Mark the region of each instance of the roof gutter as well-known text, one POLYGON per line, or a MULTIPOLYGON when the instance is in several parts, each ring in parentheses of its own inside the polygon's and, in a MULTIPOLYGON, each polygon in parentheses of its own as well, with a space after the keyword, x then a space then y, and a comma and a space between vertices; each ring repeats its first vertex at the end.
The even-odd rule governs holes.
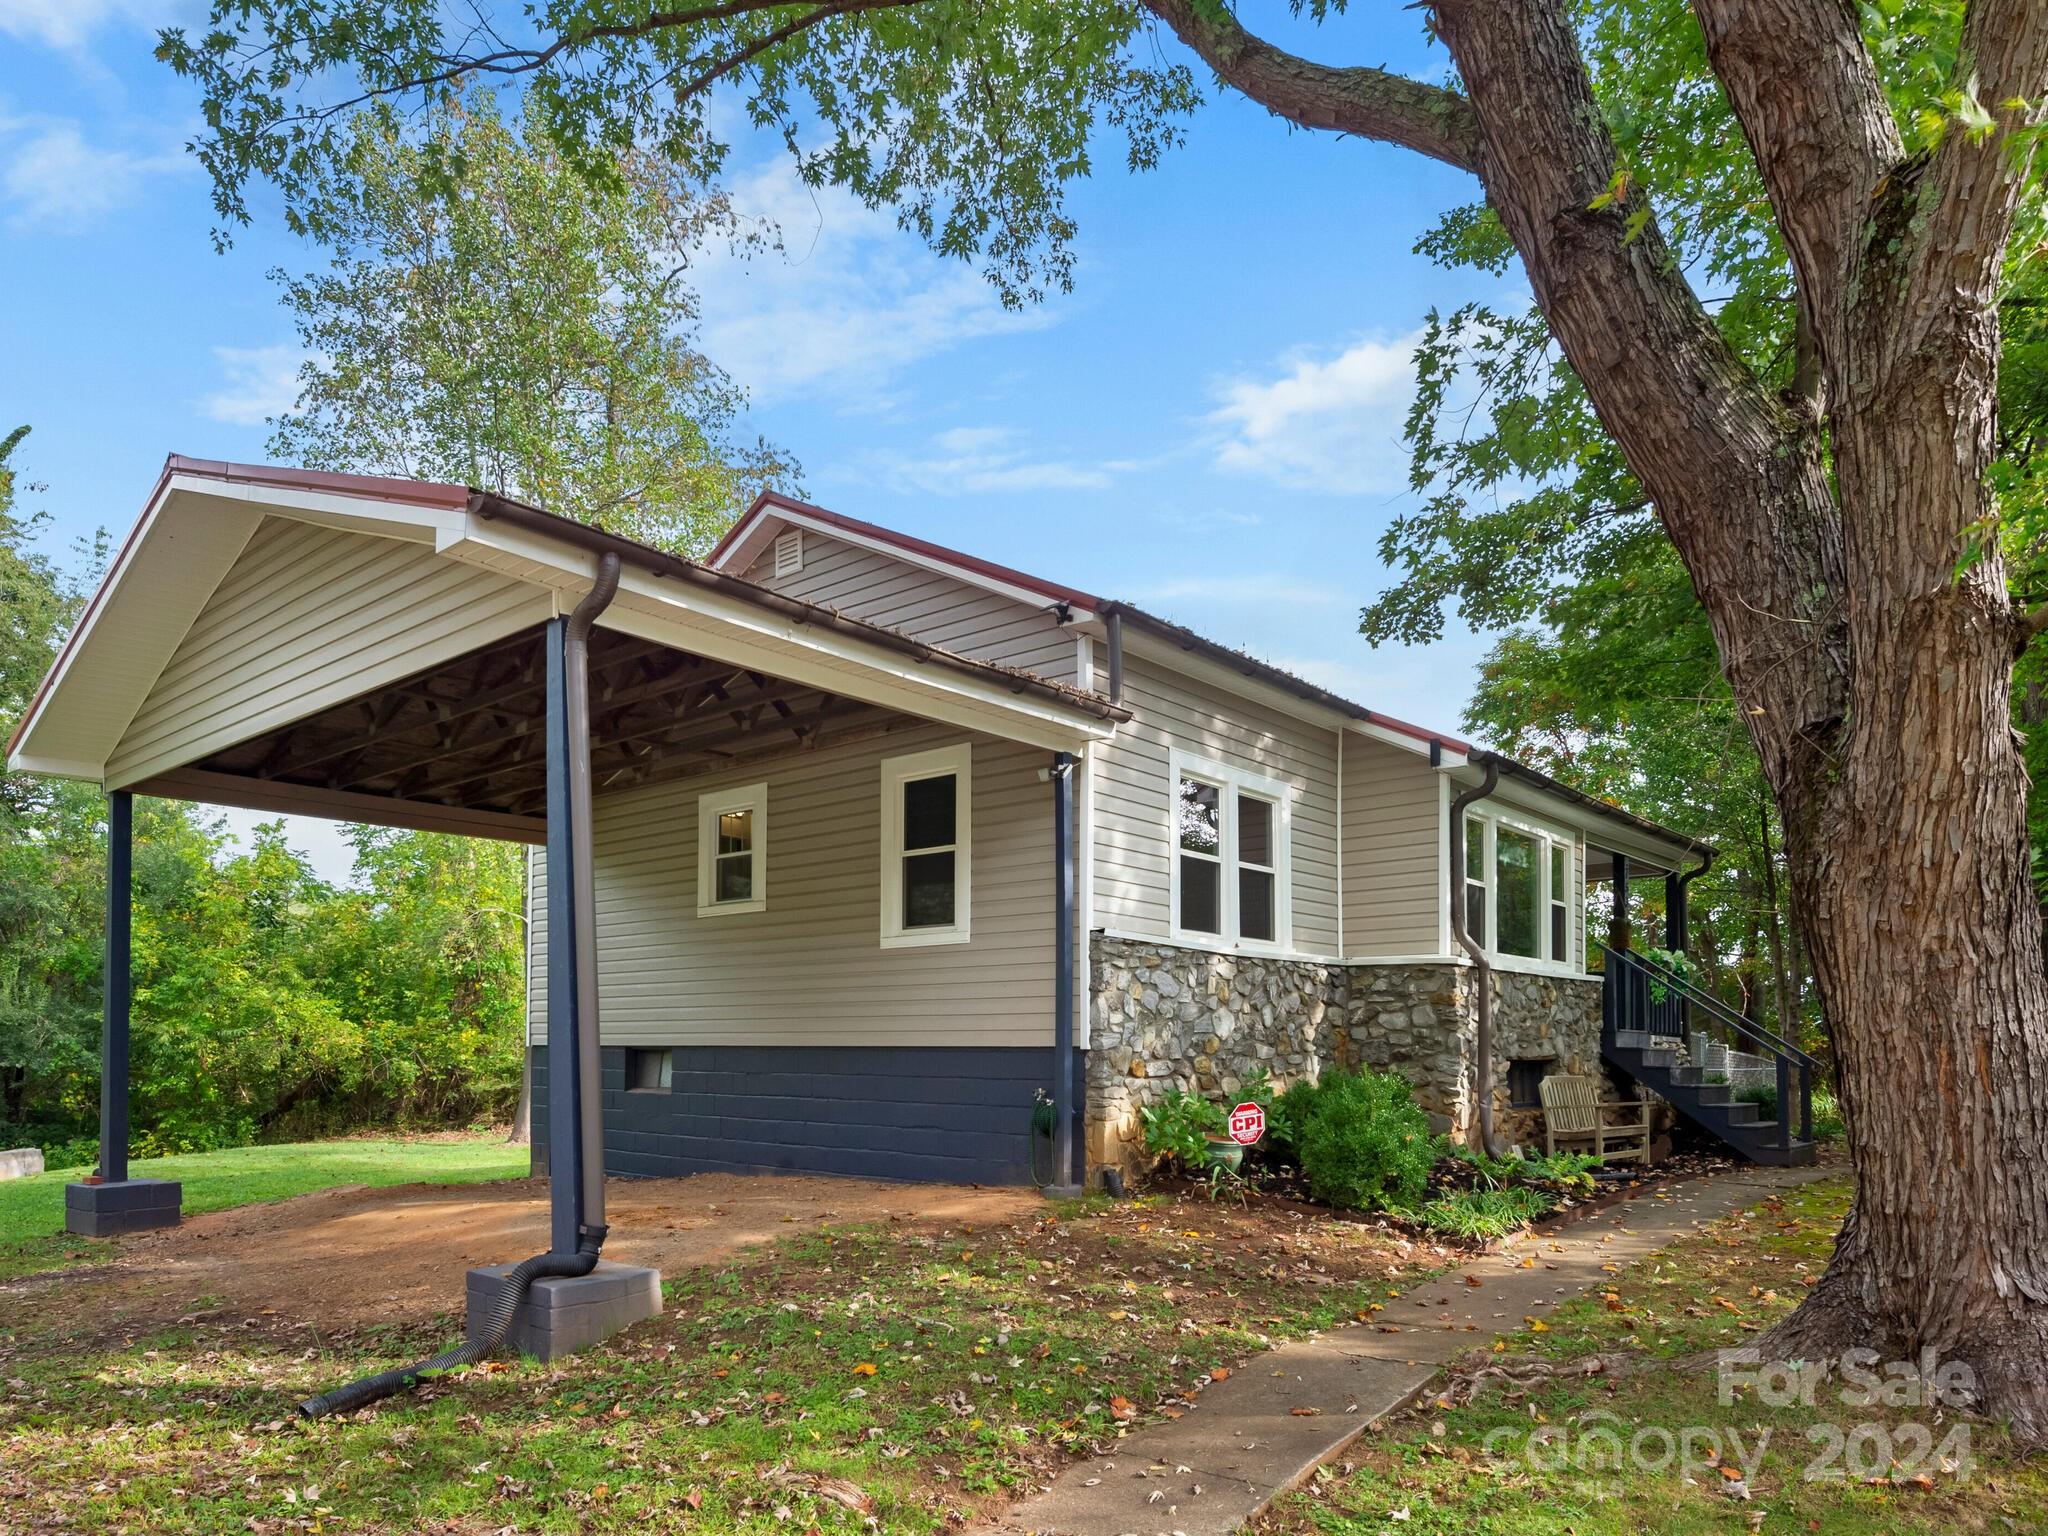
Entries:
POLYGON ((771 611, 799 624, 824 629, 966 676, 1001 679, 1014 693, 1040 698, 1114 724, 1131 720, 1132 711, 1095 695, 996 664, 976 661, 916 640, 904 634, 813 605, 608 532, 489 492, 471 491, 467 511, 482 519, 506 523, 601 555, 609 553, 659 579, 677 579, 771 611))
POLYGON ((1675 844, 1710 861, 1718 855, 1718 848, 1638 816, 1606 801, 1563 783, 1538 770, 1493 751, 1475 748, 1467 756, 1472 766, 1497 767, 1502 775, 1516 779, 1571 802, 1579 807, 1658 841, 1675 844))

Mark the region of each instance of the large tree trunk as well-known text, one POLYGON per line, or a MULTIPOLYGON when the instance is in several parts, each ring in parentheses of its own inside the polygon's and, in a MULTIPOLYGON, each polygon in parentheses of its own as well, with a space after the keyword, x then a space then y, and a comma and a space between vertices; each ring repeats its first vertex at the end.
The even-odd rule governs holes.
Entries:
POLYGON ((1834 1040, 1859 1199, 1823 1285, 1764 1346, 1776 1355, 1820 1356, 1856 1344, 1909 1360, 1928 1347, 1975 1370, 1986 1403, 2035 1436, 2048 1435, 2048 999, 2028 863, 2024 773, 2008 721, 2016 633, 1996 552, 1956 578, 1964 530, 1984 524, 1995 415, 1997 260, 1938 261, 1924 252, 1943 177, 1975 197, 1988 239, 2000 194, 1972 158, 1949 155, 1883 186, 1874 235, 1864 165, 1903 158, 1872 72, 1828 65, 1862 52, 1852 9, 1820 0, 1698 0, 1710 47, 1781 208, 1800 275, 1817 399, 1769 399, 1747 374, 1730 386, 1704 314, 1666 278, 1666 252, 1654 235, 1627 241, 1619 208, 1591 211, 1617 158, 1599 118, 1563 5, 1446 0, 1439 21, 1480 117, 1482 181, 1520 250, 1554 331, 1647 490, 1694 579, 1781 812, 1793 890, 1834 1040))
POLYGON ((1976 1370, 1984 1405, 2048 1440, 2048 984, 2028 870, 2024 775, 2008 721, 2013 655, 2047 620, 2015 622, 1996 551, 1956 576, 1968 533, 1992 510, 1983 485, 1995 440, 1996 286, 2028 158, 2011 140, 2048 88, 2048 13, 2037 0, 1970 0, 1954 77, 1996 120, 1988 135, 1953 129, 1927 155, 1907 157, 1851 7, 1840 0, 1693 0, 1711 62, 1754 152, 1794 266, 1799 363, 1790 392, 1770 390, 1721 339, 1636 190, 1609 195, 1619 157, 1588 80, 1566 0, 1435 0, 1431 11, 1467 94, 1307 63, 1246 34, 1228 9, 1189 0, 1143 0, 1238 90, 1294 121, 1404 144, 1475 173, 1518 251, 1553 333, 1688 566, 1780 812, 1792 898, 1833 1042, 1859 1183, 1857 1204, 1822 1283, 1763 1347, 1779 1358, 1864 1344, 1906 1359, 1929 1347, 1976 1370))

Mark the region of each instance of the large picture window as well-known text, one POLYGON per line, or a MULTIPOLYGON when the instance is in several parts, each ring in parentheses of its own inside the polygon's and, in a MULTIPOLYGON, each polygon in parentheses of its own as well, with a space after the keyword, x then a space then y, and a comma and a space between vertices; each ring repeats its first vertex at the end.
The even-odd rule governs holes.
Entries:
POLYGON ((764 783, 707 792, 698 798, 698 915, 716 916, 765 910, 767 902, 767 788, 764 783))
POLYGON ((970 937, 971 814, 971 746, 965 744, 884 760, 882 767, 882 890, 881 941, 886 947, 962 942, 970 937))
POLYGON ((1474 814, 1466 818, 1463 880, 1459 883, 1467 930, 1472 939, 1496 956, 1566 967, 1575 964, 1572 940, 1573 913, 1577 910, 1571 885, 1576 863, 1572 837, 1502 816, 1474 814))
POLYGON ((1288 886, 1289 823, 1286 785, 1176 753, 1172 758, 1173 808, 1172 897, 1175 934, 1191 939, 1251 947, 1284 947, 1291 941, 1288 886))

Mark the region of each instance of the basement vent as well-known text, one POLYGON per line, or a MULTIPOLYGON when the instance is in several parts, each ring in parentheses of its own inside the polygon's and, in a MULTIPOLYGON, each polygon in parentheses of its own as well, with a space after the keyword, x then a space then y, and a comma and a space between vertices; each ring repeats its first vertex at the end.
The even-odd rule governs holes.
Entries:
POLYGON ((779 578, 795 574, 801 571, 803 563, 802 529, 791 529, 779 535, 774 542, 774 575, 779 578))
POLYGON ((628 1048, 625 1053, 625 1085, 629 1092, 669 1092, 672 1084, 672 1052, 667 1049, 628 1048))

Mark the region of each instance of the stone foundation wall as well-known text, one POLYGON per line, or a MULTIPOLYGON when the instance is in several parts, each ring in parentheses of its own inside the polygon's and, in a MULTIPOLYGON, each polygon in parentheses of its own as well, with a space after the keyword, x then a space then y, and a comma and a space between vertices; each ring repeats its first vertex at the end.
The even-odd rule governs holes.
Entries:
POLYGON ((1141 1110, 1176 1089, 1220 1100, 1234 1096, 1254 1069, 1263 1066, 1280 1087, 1316 1074, 1335 1057, 1338 1028, 1348 987, 1347 967, 1214 953, 1095 934, 1091 944, 1092 1027, 1087 1063, 1087 1164, 1140 1172, 1147 1163, 1142 1144, 1141 1110))
MULTIPOLYGON (((1141 1111, 1176 1089, 1227 1102, 1257 1068, 1264 1067, 1278 1088, 1317 1075, 1329 1065, 1399 1072, 1410 1079, 1434 1129, 1462 1141, 1477 1131, 1472 1072, 1477 1004, 1473 971, 1460 965, 1336 965, 1213 953, 1096 934, 1091 943, 1092 1034, 1087 1059, 1088 1165, 1143 1170, 1141 1111)), ((1595 980, 1495 972, 1495 1098, 1496 1128, 1508 1141, 1541 1140, 1540 1113, 1511 1107, 1507 1069, 1510 1060, 1543 1060, 1547 1070, 1600 1075, 1600 983, 1595 980)))

